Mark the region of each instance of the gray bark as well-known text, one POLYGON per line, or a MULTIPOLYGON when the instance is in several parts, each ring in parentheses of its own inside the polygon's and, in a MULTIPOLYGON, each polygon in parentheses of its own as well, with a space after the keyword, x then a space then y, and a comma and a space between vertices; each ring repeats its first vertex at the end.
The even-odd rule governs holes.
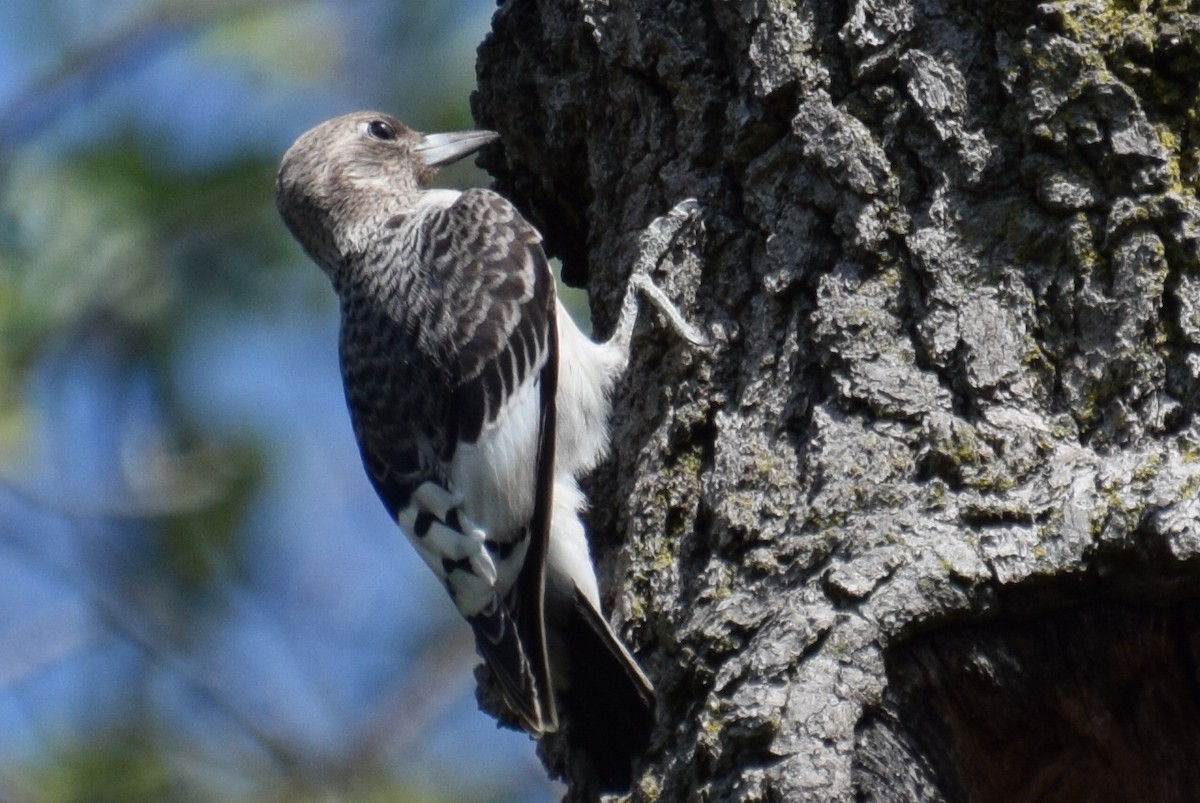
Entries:
MULTIPOLYGON (((1157 7, 1082 1, 964 3, 945 0, 678 2, 659 0, 512 0, 502 5, 480 53, 476 117, 503 135, 504 159, 488 166, 562 257, 567 280, 588 284, 600 333, 612 324, 639 228, 686 196, 702 201, 706 228, 675 248, 656 278, 718 342, 712 354, 695 353, 645 318, 617 409, 614 456, 591 484, 591 530, 616 620, 660 690, 660 725, 633 795, 636 800, 1200 800, 1200 243, 1200 16, 1196 2, 1157 7)), ((588 780, 550 739, 542 755, 573 781, 570 799, 589 799, 588 780)))

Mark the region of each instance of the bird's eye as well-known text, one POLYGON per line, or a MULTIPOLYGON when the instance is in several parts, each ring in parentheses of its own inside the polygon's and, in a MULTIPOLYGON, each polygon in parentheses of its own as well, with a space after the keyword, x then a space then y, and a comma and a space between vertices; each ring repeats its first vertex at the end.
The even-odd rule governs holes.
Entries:
POLYGON ((385 141, 394 141, 396 138, 396 132, 393 126, 383 120, 376 119, 371 121, 367 124, 367 133, 374 138, 385 141))

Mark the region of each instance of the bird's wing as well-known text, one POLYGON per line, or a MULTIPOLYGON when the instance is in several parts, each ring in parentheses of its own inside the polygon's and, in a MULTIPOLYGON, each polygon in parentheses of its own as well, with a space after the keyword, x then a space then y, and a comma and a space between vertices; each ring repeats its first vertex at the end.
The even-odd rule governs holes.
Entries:
POLYGON ((352 371, 347 371, 347 395, 364 461, 380 497, 435 573, 442 578, 459 608, 474 628, 478 647, 501 684, 509 704, 533 733, 556 730, 557 718, 546 653, 543 606, 546 559, 552 503, 557 347, 555 284, 537 233, 504 198, 487 190, 467 190, 450 205, 422 210, 415 227, 408 228, 406 266, 415 273, 397 279, 414 283, 397 294, 409 303, 388 315, 405 342, 400 352, 411 355, 393 397, 397 403, 378 411, 370 393, 350 390, 352 371), (473 470, 488 476, 511 471, 511 478, 479 483, 491 499, 463 498, 479 491, 470 481, 473 470), (502 515, 491 516, 493 506, 520 512, 510 527, 502 515), (529 462, 533 465, 505 465, 505 461, 529 462))

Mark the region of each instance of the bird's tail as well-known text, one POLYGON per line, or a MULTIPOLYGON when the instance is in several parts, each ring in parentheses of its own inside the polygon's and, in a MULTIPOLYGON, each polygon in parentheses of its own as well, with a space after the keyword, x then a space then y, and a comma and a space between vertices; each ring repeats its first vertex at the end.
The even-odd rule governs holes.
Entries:
POLYGON ((601 791, 622 792, 631 786, 633 760, 645 752, 655 720, 655 695, 653 686, 602 615, 577 588, 571 615, 555 628, 555 636, 561 640, 562 654, 570 659, 565 678, 559 677, 559 707, 565 714, 567 738, 574 761, 582 759, 589 767, 589 776, 595 778, 601 791))

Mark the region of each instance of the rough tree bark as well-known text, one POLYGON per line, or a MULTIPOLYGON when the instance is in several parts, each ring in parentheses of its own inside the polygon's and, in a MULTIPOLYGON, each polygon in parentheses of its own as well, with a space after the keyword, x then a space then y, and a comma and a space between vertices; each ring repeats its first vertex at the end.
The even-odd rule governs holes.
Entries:
MULTIPOLYGON (((503 135, 504 154, 488 167, 545 234, 569 281, 588 284, 600 333, 612 322, 639 228, 689 195, 704 204, 706 229, 678 246, 656 277, 718 341, 713 354, 698 354, 643 322, 617 413, 614 457, 592 483, 592 529, 614 615, 660 690, 661 723, 633 796, 638 800, 1200 800, 1200 271, 1200 17, 1197 2, 818 0, 508 0, 480 52, 476 117, 503 135)), ((588 799, 588 785, 551 740, 542 755, 574 781, 569 799, 588 799)))

